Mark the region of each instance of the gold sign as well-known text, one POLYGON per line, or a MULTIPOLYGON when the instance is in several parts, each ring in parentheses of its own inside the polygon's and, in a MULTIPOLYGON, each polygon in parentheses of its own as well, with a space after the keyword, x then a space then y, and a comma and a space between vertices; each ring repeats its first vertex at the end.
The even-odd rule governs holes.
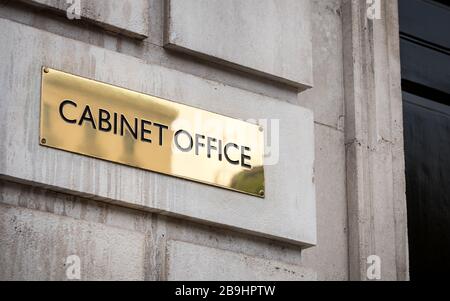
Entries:
POLYGON ((163 99, 73 75, 48 68, 42 68, 40 135, 40 141, 42 145, 136 167, 258 196, 264 198, 264 176, 263 161, 264 149, 263 132, 257 125, 163 99))

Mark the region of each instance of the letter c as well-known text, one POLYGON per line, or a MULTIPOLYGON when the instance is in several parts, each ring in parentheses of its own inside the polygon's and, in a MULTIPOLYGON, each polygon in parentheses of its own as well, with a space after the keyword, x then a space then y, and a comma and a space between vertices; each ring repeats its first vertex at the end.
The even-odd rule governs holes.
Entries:
POLYGON ((59 113, 62 119, 68 123, 72 123, 72 124, 77 122, 77 120, 75 119, 69 119, 64 115, 64 111, 63 110, 65 105, 69 104, 75 107, 77 107, 77 104, 74 102, 70 100, 65 100, 60 104, 59 109, 59 113))
POLYGON ((227 161, 231 164, 235 165, 239 165, 239 160, 234 160, 230 159, 228 152, 228 149, 231 147, 238 149, 239 148, 237 144, 233 143, 229 143, 225 145, 224 152, 225 157, 227 161))

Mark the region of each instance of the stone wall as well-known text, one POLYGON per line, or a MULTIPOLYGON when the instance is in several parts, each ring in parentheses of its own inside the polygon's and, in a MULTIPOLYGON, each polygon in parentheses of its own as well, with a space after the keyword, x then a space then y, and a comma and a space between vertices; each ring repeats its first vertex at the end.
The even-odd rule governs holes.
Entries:
POLYGON ((80 257, 82 280, 332 280, 365 279, 366 257, 373 254, 383 256, 383 279, 407 279, 407 249, 402 160, 401 115, 399 92, 396 1, 383 1, 383 21, 365 20, 366 1, 304 0, 224 1, 165 0, 81 1, 81 20, 66 19, 65 1, 23 0, 0 2, 0 58, 3 63, 0 72, 1 99, 0 166, 0 279, 66 280, 67 256, 75 254, 80 257), (274 118, 280 120, 280 163, 266 167, 266 202, 233 192, 60 151, 40 148, 38 141, 39 75, 43 65, 242 119, 274 118), (367 147, 351 134, 361 127, 373 130, 375 137, 367 146, 368 151, 358 158, 351 149, 367 147), (378 114, 361 116, 355 105, 368 106, 378 114), (361 47, 375 47, 375 55, 358 56, 361 47), (373 192, 361 191, 359 183, 366 185, 373 192), (211 18, 214 13, 223 15, 223 19, 211 18), (364 58, 363 66, 357 64, 364 58))

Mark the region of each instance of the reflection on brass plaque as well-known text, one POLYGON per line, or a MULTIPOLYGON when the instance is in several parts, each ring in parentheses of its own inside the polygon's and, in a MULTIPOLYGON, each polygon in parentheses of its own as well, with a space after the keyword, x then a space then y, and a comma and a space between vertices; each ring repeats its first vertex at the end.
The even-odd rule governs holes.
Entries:
POLYGON ((263 162, 264 148, 263 133, 257 125, 163 99, 73 75, 48 68, 43 68, 42 75, 40 132, 40 141, 42 145, 140 168, 254 195, 264 198, 264 173, 263 162))

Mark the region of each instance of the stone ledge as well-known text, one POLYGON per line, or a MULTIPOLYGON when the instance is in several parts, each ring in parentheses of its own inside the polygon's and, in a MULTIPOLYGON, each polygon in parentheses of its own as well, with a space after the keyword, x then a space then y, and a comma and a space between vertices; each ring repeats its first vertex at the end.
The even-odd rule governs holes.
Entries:
POLYGON ((0 18, 0 25, 6 33, 0 37, 0 58, 4 63, 0 69, 0 88, 5 92, 0 107, 0 139, 4 142, 0 146, 0 177, 7 179, 125 206, 187 219, 308 247, 316 244, 315 193, 313 179, 314 145, 314 126, 312 113, 308 110, 257 94, 227 86, 156 65, 146 64, 141 60, 69 39, 0 18), (134 168, 39 146, 39 120, 41 69, 44 65, 78 75, 175 101, 239 119, 279 119, 279 163, 266 167, 267 186, 265 200, 242 194, 134 168), (54 53, 68 53, 66 57, 54 53), (134 70, 131 77, 129 70, 134 70))
POLYGON ((296 87, 301 91, 313 87, 312 62, 312 41, 310 25, 310 6, 309 1, 301 0, 276 0, 240 1, 231 0, 227 1, 215 0, 165 0, 165 47, 173 50, 182 52, 234 68, 261 76, 296 87))
POLYGON ((186 242, 170 240, 167 244, 167 280, 172 281, 311 281, 317 279, 317 275, 313 270, 296 265, 250 256, 240 253, 202 246, 186 242))
MULTIPOLYGON (((73 20, 73 22, 85 22, 97 25, 109 31, 130 37, 142 40, 148 38, 149 32, 148 28, 149 24, 148 19, 148 4, 146 0, 98 0, 94 1, 81 1, 81 20, 73 20), (125 12, 129 13, 127 18, 125 12)), ((65 0, 19 0, 22 2, 33 6, 39 8, 45 9, 61 15, 66 15, 66 10, 69 6, 65 0)))

